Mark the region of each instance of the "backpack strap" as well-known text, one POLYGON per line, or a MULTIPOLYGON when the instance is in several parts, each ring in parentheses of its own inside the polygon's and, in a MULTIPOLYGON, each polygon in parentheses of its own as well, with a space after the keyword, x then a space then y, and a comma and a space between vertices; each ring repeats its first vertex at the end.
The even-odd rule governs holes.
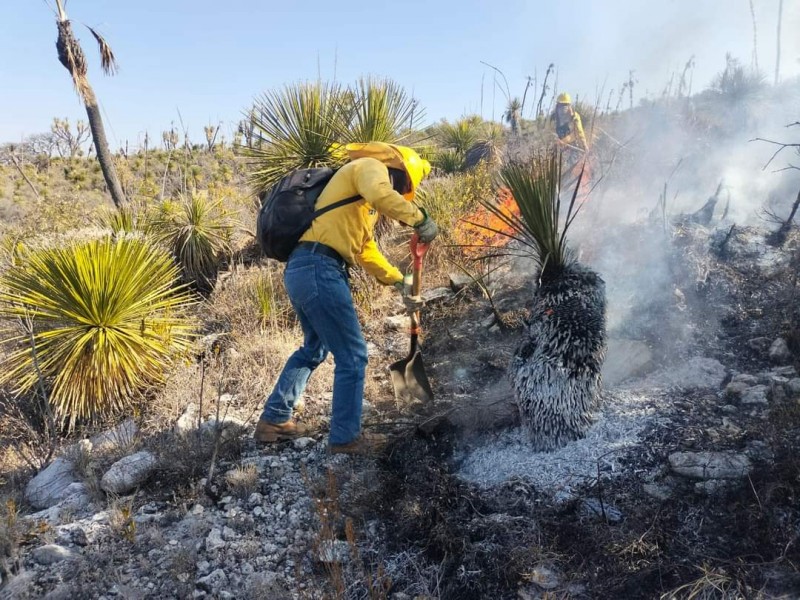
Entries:
POLYGON ((350 197, 346 198, 333 203, 323 208, 316 210, 313 214, 312 220, 331 210, 354 202, 360 200, 363 196, 357 195, 350 197))

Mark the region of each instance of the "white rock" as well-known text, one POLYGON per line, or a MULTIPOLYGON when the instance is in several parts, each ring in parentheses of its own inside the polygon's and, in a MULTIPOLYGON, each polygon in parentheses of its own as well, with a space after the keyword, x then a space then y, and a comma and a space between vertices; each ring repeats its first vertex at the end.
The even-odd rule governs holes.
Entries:
POLYGON ((302 450, 306 448, 315 443, 315 439, 308 437, 301 437, 294 440, 293 444, 294 448, 298 450, 302 450))
POLYGON ((56 505, 73 492, 68 491, 69 486, 77 481, 77 477, 74 472, 74 465, 64 458, 59 457, 33 478, 27 485, 25 489, 25 497, 32 506, 39 509, 49 508, 56 505))
POLYGON ((223 540, 221 531, 217 528, 213 528, 209 533, 206 538, 205 543, 205 547, 207 552, 212 552, 217 550, 225 546, 226 542, 223 540))
POLYGON ((743 454, 737 454, 722 452, 676 452, 669 455, 668 460, 673 471, 677 474, 696 479, 734 479, 746 477, 752 469, 752 462, 743 454))
POLYGON ((776 363, 784 363, 788 362, 792 359, 792 355, 789 349, 786 341, 782 338, 777 338, 770 347, 769 352, 769 356, 772 361, 776 363))
POLYGON ((385 317, 384 322, 388 329, 395 331, 401 331, 405 328, 408 328, 410 325, 410 321, 409 316, 405 314, 397 315, 385 317))
POLYGON ((76 553, 65 547, 55 544, 49 544, 36 548, 33 552, 33 558, 38 564, 45 565, 51 565, 62 561, 71 559, 77 557, 76 553))
POLYGON ((216 569, 206 576, 196 580, 197 587, 207 592, 211 593, 216 592, 228 584, 228 577, 222 569, 216 569))
POLYGON ((794 396, 800 395, 800 377, 795 377, 787 382, 785 387, 787 392, 788 393, 794 396))
POLYGON ((184 435, 196 429, 198 424, 198 411, 197 406, 193 403, 189 403, 186 407, 181 415, 177 420, 174 426, 174 432, 179 435, 184 435))
POLYGON ((128 419, 115 427, 90 438, 94 452, 103 452, 117 448, 125 448, 133 443, 138 432, 138 428, 133 419, 128 419))
POLYGON ((742 404, 768 404, 767 392, 769 388, 765 385, 758 385, 746 389, 742 394, 741 399, 742 404))
POLYGON ((127 456, 113 464, 103 476, 100 485, 103 490, 109 493, 124 494, 130 491, 145 481, 156 467, 158 460, 154 455, 147 451, 141 451, 134 454, 127 456))
POLYGON ((725 395, 732 398, 741 398, 744 393, 751 387, 751 384, 746 383, 741 381, 732 381, 725 387, 724 391, 725 395))
POLYGON ((425 290, 421 294, 423 300, 427 303, 442 301, 450 298, 454 295, 452 291, 449 287, 439 287, 425 290))

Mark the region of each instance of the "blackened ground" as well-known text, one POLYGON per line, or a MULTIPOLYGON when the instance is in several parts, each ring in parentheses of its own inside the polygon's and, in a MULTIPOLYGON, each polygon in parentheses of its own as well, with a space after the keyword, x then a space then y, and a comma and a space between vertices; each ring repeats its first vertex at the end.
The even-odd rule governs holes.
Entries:
MULTIPOLYGON (((446 415, 420 431, 395 443, 380 462, 377 485, 348 509, 366 519, 379 518, 384 529, 380 540, 369 540, 379 550, 377 561, 411 550, 439 572, 438 598, 463 600, 483 598, 796 598, 800 596, 800 408, 797 399, 775 397, 763 411, 732 405, 719 391, 670 392, 657 419, 646 428, 635 451, 626 455, 623 473, 610 474, 598 466, 598 476, 563 498, 516 478, 485 490, 456 477, 452 449, 459 436, 483 416, 484 426, 497 427, 513 422, 513 408, 497 409, 506 418, 480 414, 486 404, 477 403, 475 419, 449 419, 455 404, 467 402, 502 387, 504 363, 519 336, 514 330, 494 331, 476 325, 488 315, 486 305, 477 300, 432 311, 426 355, 439 396, 439 412, 446 415), (694 481, 669 474, 668 457, 673 451, 743 451, 754 461, 752 476, 710 495, 695 490, 694 481), (667 491, 662 496, 647 489, 656 483, 667 491)), ((732 369, 755 374, 770 365, 766 348, 749 340, 784 336, 796 352, 798 324, 797 307, 786 300, 797 296, 796 264, 766 272, 742 253, 738 256, 708 256, 708 272, 698 280, 694 268, 685 268, 686 279, 677 281, 686 294, 686 314, 698 327, 691 349, 716 358, 732 369)), ((691 255, 709 247, 696 230, 675 258, 690 266, 691 255)), ((391 590, 413 590, 412 581, 397 577, 391 590)))

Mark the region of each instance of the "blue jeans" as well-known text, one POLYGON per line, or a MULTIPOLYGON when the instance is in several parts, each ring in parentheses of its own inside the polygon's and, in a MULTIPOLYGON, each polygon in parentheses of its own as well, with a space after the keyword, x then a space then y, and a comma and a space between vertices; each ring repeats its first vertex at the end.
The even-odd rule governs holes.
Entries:
POLYGON ((364 381, 367 361, 367 350, 355 309, 344 263, 330 257, 314 252, 315 248, 299 247, 290 256, 284 274, 285 287, 304 332, 304 343, 288 360, 272 392, 266 402, 261 418, 272 423, 283 423, 291 418, 295 402, 303 392, 311 374, 325 359, 329 351, 333 354, 335 364, 332 409, 329 438, 329 444, 346 444, 360 435, 364 381))

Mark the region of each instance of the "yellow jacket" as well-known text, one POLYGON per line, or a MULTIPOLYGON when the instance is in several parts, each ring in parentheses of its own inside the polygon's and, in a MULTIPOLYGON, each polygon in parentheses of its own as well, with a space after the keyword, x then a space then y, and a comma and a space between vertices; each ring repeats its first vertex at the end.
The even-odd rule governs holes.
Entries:
POLYGON ((379 213, 409 225, 417 225, 425 218, 421 210, 393 189, 386 165, 374 158, 366 157, 351 161, 336 172, 317 200, 316 210, 338 201, 356 195, 362 195, 361 200, 331 210, 314 220, 311 226, 303 235, 300 241, 319 242, 336 250, 348 264, 358 263, 383 284, 390 285, 403 280, 403 274, 380 253, 373 237, 373 231, 379 213))
POLYGON ((587 150, 588 148, 580 114, 572 108, 571 114, 561 114, 557 111, 553 113, 552 119, 555 121, 557 134, 560 140, 565 144, 574 145, 578 144, 581 149, 587 150))

